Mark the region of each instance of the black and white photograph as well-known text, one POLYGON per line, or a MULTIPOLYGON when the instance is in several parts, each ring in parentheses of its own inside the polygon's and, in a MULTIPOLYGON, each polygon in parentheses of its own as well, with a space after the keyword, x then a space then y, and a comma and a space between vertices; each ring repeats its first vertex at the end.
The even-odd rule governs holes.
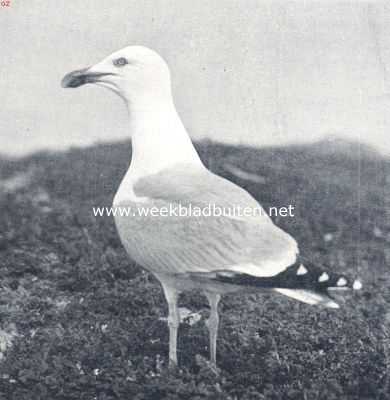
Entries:
POLYGON ((0 400, 390 400, 390 3, 386 1, 178 0, 29 0, 0 0, 0 400))

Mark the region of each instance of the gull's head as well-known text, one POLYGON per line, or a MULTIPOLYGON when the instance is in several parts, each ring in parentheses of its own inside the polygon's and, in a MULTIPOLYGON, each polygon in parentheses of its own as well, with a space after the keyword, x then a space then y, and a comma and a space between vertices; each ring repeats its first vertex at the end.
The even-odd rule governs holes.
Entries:
POLYGON ((169 68, 163 58, 154 51, 142 46, 128 46, 110 55, 94 65, 68 73, 62 80, 62 87, 67 88, 76 88, 85 84, 93 84, 105 87, 115 92, 127 102, 131 104, 141 101, 163 100, 171 96, 171 88, 169 68))

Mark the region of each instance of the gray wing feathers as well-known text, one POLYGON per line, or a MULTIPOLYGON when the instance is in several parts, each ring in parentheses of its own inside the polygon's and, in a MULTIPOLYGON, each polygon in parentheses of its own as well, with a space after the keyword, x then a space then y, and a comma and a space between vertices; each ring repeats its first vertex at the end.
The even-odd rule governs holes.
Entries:
MULTIPOLYGON (((138 240, 143 240, 145 251, 139 252, 137 261, 152 269, 158 265, 171 273, 189 272, 203 272, 229 268, 259 276, 271 276, 282 271, 294 262, 297 254, 297 245, 292 237, 273 224, 269 217, 265 215, 240 219, 225 217, 153 217, 153 228, 138 231, 138 240)), ((140 179, 134 186, 134 191, 137 196, 150 199, 156 207, 171 203, 202 206, 213 203, 221 207, 237 205, 244 207, 260 207, 256 200, 246 191, 232 183, 207 171, 194 172, 181 168, 140 179)))

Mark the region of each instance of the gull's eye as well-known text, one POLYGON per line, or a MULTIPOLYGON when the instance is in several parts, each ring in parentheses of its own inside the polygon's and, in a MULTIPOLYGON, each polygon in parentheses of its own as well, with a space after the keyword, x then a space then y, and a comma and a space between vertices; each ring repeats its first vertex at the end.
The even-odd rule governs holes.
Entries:
POLYGON ((114 60, 113 61, 113 65, 117 67, 121 67, 127 64, 128 64, 128 60, 126 58, 122 57, 119 58, 114 60))

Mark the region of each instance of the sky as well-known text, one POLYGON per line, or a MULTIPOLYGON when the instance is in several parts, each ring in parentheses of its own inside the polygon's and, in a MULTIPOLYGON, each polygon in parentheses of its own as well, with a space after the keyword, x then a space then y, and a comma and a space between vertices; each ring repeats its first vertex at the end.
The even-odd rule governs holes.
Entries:
POLYGON ((360 2, 316 1, 298 1, 290 2, 247 0, 196 0, 115 0, 55 0, 10 0, 10 7, 0 7, 0 153, 20 155, 43 149, 59 149, 130 138, 127 113, 121 100, 105 89, 88 85, 76 90, 65 90, 60 87, 61 78, 68 72, 97 62, 112 52, 128 45, 143 45, 153 48, 165 58, 171 68, 176 106, 190 135, 195 139, 208 138, 222 142, 248 144, 257 146, 280 145, 318 140, 328 135, 336 135, 369 143, 385 154, 390 154, 389 126, 390 122, 389 72, 390 68, 390 5, 385 1, 360 2))

